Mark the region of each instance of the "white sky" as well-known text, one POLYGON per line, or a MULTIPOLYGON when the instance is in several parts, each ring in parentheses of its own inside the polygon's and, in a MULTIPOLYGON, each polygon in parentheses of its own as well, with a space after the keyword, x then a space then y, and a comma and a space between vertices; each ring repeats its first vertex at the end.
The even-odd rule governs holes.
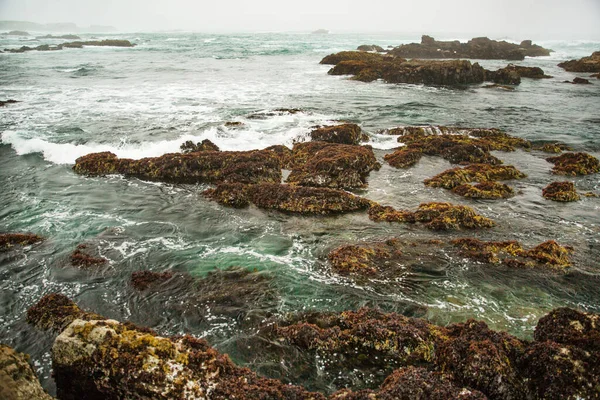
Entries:
POLYGON ((81 26, 98 25, 112 25, 123 31, 142 30, 148 31, 178 29, 205 32, 307 31, 322 28, 335 32, 401 32, 438 34, 469 33, 500 37, 551 39, 569 38, 586 39, 600 39, 600 0, 366 0, 304 0, 297 2, 266 0, 249 1, 234 0, 0 0, 0 20, 22 20, 42 23, 73 22, 81 26))

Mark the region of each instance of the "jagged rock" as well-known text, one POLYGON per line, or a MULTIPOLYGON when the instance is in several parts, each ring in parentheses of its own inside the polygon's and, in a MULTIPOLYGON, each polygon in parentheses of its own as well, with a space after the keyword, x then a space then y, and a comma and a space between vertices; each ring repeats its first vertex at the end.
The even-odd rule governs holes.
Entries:
POLYGON ((370 201, 341 190, 324 188, 304 187, 280 184, 268 184, 246 185, 235 183, 219 184, 216 188, 205 191, 205 196, 225 206, 244 207, 251 203, 260 208, 277 210, 284 212, 306 214, 329 214, 355 212, 367 209, 371 205, 370 201))
POLYGON ((0 253, 12 250, 14 247, 21 246, 26 246, 41 242, 45 239, 40 236, 34 234, 28 233, 4 233, 0 235, 0 253))
POLYGON ((348 123, 339 125, 321 127, 311 131, 310 136, 313 141, 322 141, 332 143, 354 145, 358 145, 363 139, 362 129, 357 125, 348 123))
POLYGON ((0 107, 4 107, 9 104, 12 104, 20 102, 12 99, 9 99, 5 101, 0 101, 0 107))
POLYGON ((195 144, 191 141, 187 141, 180 146, 182 153, 189 153, 203 151, 220 151, 219 147, 207 139, 206 139, 201 142, 195 144))
POLYGON ((7 345, 0 344, 0 398, 4 400, 49 400, 53 398, 44 391, 33 369, 29 363, 29 356, 25 354, 17 352, 7 345))
POLYGON ((580 152, 578 153, 565 153, 559 156, 547 158, 546 160, 551 163, 555 164, 552 170, 552 174, 563 175, 570 175, 574 176, 579 175, 586 175, 596 173, 600 171, 600 161, 596 158, 586 153, 580 152))
POLYGON ((240 127, 244 126, 244 123, 239 121, 229 121, 224 124, 227 127, 240 127))
POLYGON ((447 170, 433 177, 424 180, 425 186, 436 187, 440 187, 451 190, 458 186, 473 182, 491 182, 501 180, 521 179, 527 176, 518 170, 513 166, 481 164, 472 164, 462 168, 455 168, 447 170))
POLYGON ((573 183, 568 181, 562 182, 553 182, 543 189, 542 194, 545 198, 556 201, 565 202, 571 202, 580 200, 580 197, 577 192, 573 183))
POLYGON ((328 143, 322 142, 295 143, 292 153, 293 168, 286 182, 293 185, 319 187, 339 188, 344 189, 367 187, 367 177, 372 170, 378 170, 381 166, 377 161, 371 147, 328 143))
POLYGON ((600 72, 600 51, 596 51, 590 56, 582 58, 578 60, 572 60, 560 63, 558 66, 570 72, 600 72))
POLYGON ((473 38, 466 43, 462 43, 458 41, 437 41, 433 38, 424 34, 420 44, 414 43, 398 46, 388 52, 394 56, 406 58, 454 58, 477 59, 492 59, 523 60, 525 56, 535 57, 538 56, 550 56, 550 51, 532 43, 528 40, 521 42, 521 46, 503 41, 499 41, 491 40, 486 37, 473 38))
POLYGON ((262 182, 281 182, 281 157, 271 150, 257 150, 241 152, 226 152, 204 151, 185 154, 177 153, 172 153, 157 157, 137 160, 127 159, 119 159, 115 154, 108 152, 88 154, 77 159, 73 168, 76 173, 91 176, 100 176, 112 174, 120 174, 145 180, 175 183, 204 183, 227 182, 255 183, 262 182))
POLYGON ((359 45, 357 49, 358 51, 371 52, 385 52, 386 50, 381 47, 382 46, 374 45, 359 45))

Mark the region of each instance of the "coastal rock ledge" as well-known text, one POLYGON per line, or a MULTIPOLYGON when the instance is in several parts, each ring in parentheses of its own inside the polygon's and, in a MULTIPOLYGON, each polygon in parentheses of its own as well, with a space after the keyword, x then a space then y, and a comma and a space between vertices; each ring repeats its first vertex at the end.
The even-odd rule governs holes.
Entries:
MULTIPOLYGON (((324 374, 331 368, 360 368, 363 363, 375 363, 385 370, 394 369, 379 388, 354 391, 344 388, 330 395, 329 399, 492 399, 591 399, 600 396, 600 315, 563 308, 557 309, 540 319, 531 343, 502 332, 492 331, 484 322, 472 320, 443 328, 421 319, 365 308, 355 311, 299 314, 265 327, 275 341, 321 357, 332 355, 341 356, 344 362, 324 365, 324 374)), ((28 310, 27 320, 35 326, 60 332, 52 347, 52 363, 59 399, 107 399, 130 398, 179 399, 305 399, 326 400, 326 395, 273 379, 262 377, 248 369, 237 366, 225 355, 210 347, 207 341, 189 336, 161 337, 149 329, 108 319, 84 311, 62 294, 49 294, 28 310)))

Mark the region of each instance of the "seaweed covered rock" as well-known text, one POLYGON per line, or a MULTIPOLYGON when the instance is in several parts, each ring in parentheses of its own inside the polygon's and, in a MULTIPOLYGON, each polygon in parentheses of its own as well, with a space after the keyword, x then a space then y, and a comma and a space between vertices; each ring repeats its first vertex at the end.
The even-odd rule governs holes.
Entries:
POLYGON ((558 66, 570 72, 600 72, 600 51, 596 51, 590 56, 582 58, 578 60, 572 60, 563 62, 558 64, 558 66))
POLYGON ((532 44, 529 40, 524 41, 519 45, 503 41, 497 41, 484 37, 474 38, 465 43, 457 41, 438 41, 428 35, 423 35, 420 44, 416 43, 412 43, 399 46, 389 51, 389 54, 400 57, 409 58, 455 58, 478 59, 493 59, 522 60, 527 56, 535 57, 540 56, 550 56, 550 51, 540 46, 532 44))
POLYGON ((500 263, 505 261, 507 256, 524 256, 527 254, 519 242, 515 241, 489 242, 485 242, 477 239, 469 238, 461 238, 450 241, 454 246, 460 249, 461 255, 475 260, 490 263, 500 263))
POLYGON ((567 145, 563 143, 557 142, 545 142, 547 143, 541 142, 537 142, 533 147, 533 149, 548 153, 553 153, 558 154, 564 151, 571 151, 572 149, 567 145))
POLYGON ((373 390, 367 389, 356 392, 346 389, 339 391, 330 396, 330 400, 369 400, 373 399, 382 400, 410 400, 414 399, 431 400, 446 400, 450 399, 463 400, 486 400, 487 398, 484 394, 476 390, 458 386, 451 381, 447 375, 436 371, 431 371, 421 367, 410 366, 398 369, 388 376, 378 390, 373 390))
POLYGON ((220 151, 219 147, 207 139, 206 139, 201 142, 195 144, 191 141, 187 141, 180 146, 182 153, 189 153, 203 151, 220 151))
POLYGON ((338 125, 321 127, 311 131, 310 136, 313 141, 322 141, 332 143, 354 145, 358 145, 363 138, 362 130, 358 125, 349 123, 338 125))
POLYGON ((28 355, 18 352, 6 345, 0 343, 0 398, 7 400, 50 400, 53 398, 44 391, 33 369, 29 363, 29 359, 28 355))
POLYGON ((79 244, 71 255, 70 260, 72 265, 81 268, 85 268, 96 265, 102 265, 108 263, 108 261, 106 258, 99 256, 93 256, 92 251, 87 244, 79 244))
POLYGON ((600 351, 600 315, 591 313, 587 313, 568 308, 557 308, 545 316, 540 319, 535 329, 534 337, 536 341, 542 342, 550 340, 560 344, 569 345, 581 346, 590 350, 600 351))
POLYGON ((553 78, 550 76, 545 74, 541 68, 537 67, 532 67, 522 66, 511 64, 504 68, 502 68, 506 71, 514 71, 518 76, 522 78, 540 79, 544 79, 553 78))
POLYGON ((577 192, 573 183, 568 181, 564 181, 562 182, 553 182, 544 188, 542 192, 543 197, 552 200, 562 202, 571 202, 580 200, 580 197, 577 192))
POLYGON ((155 285, 164 283, 173 278, 174 274, 168 271, 162 273, 144 270, 145 271, 134 271, 131 275, 130 283, 136 290, 143 291, 155 285))
POLYGON ((415 217, 413 212, 400 210, 399 211, 390 206, 383 206, 379 204, 373 204, 369 209, 368 214, 370 219, 376 222, 405 222, 412 223, 416 222, 415 217))
POLYGON ((499 182, 490 181, 473 185, 465 184, 458 186, 452 189, 452 192, 461 196, 469 198, 490 199, 508 198, 514 196, 514 190, 507 185, 499 182))
POLYGON ((274 145, 266 148, 263 150, 272 152, 279 160, 282 169, 293 169, 293 160, 292 151, 287 146, 281 145, 274 145))
POLYGON ((384 242, 380 242, 368 244, 352 245, 342 246, 329 252, 328 258, 335 272, 344 275, 352 274, 363 275, 371 275, 380 272, 385 266, 401 256, 402 252, 399 247, 399 240, 391 239, 384 242))
POLYGON ((546 158, 546 160, 551 163, 555 164, 551 172, 558 175, 570 175, 574 176, 579 175, 586 175, 596 173, 600 171, 600 161, 596 158, 587 153, 580 152, 578 153, 565 153, 559 156, 546 158))
POLYGON ((0 236, 0 253, 9 251, 16 247, 22 246, 26 246, 41 242, 44 238, 35 234, 27 233, 2 233, 0 236))
POLYGON ((321 142, 295 143, 292 153, 293 166, 291 172, 286 181, 290 184, 302 186, 323 187, 348 189, 365 187, 368 174, 373 170, 379 170, 380 166, 370 146, 359 146, 321 142))
POLYGON ((441 187, 447 189, 453 189, 458 186, 472 182, 491 182, 501 180, 521 179, 527 176, 513 166, 481 164, 472 164, 462 168, 455 168, 447 170, 433 177, 424 180, 425 186, 436 187, 441 187))
POLYGON ((139 160, 127 159, 119 159, 114 153, 106 152, 89 154, 78 158, 72 168, 76 173, 91 176, 100 176, 112 174, 120 174, 145 180, 175 183, 204 183, 227 182, 255 183, 264 182, 281 182, 281 158, 275 152, 267 150, 255 150, 253 151, 229 152, 202 151, 185 154, 179 153, 170 153, 159 157, 145 158, 139 160))
POLYGON ((571 246, 562 246, 553 240, 549 240, 535 247, 527 252, 527 257, 531 258, 538 262, 558 268, 564 268, 571 265, 570 254, 572 254, 574 250, 571 246))
POLYGON ((328 55, 321 60, 320 64, 332 65, 336 65, 344 61, 350 61, 373 62, 380 62, 385 60, 387 58, 383 55, 360 51, 345 51, 337 53, 328 55))
POLYGON ((472 208, 460 205, 455 205, 448 203, 431 202, 431 203, 421 203, 415 213, 415 219, 419 222, 423 222, 428 229, 437 230, 452 230, 464 228, 468 229, 485 228, 489 228, 495 225, 492 220, 477 214, 472 208))
POLYGON ((210 199, 227 206, 244 207, 251 203, 260 208, 277 210, 284 212, 306 214, 329 214, 353 212, 368 209, 371 205, 370 201, 341 190, 324 188, 304 187, 280 184, 260 184, 254 185, 232 184, 219 184, 216 188, 207 190, 203 193, 210 199))
POLYGON ((34 305, 27 310, 27 322, 35 326, 40 329, 45 330, 62 331, 68 325, 77 319, 84 320, 98 320, 104 318, 96 314, 83 311, 74 302, 64 295, 56 293, 52 293, 44 296, 34 305))

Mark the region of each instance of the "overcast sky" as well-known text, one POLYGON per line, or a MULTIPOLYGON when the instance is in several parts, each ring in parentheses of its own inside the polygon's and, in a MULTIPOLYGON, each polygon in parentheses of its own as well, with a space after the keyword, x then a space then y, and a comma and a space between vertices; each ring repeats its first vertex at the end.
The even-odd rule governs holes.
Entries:
POLYGON ((525 37, 555 39, 565 38, 600 39, 600 0, 394 0, 385 1, 381 0, 305 0, 297 2, 288 2, 280 0, 259 0, 255 1, 233 0, 22 0, 0 0, 0 20, 23 20, 41 23, 74 22, 81 26, 98 25, 111 25, 123 31, 143 30, 147 31, 180 29, 204 32, 306 31, 323 28, 336 32, 359 32, 464 33, 477 33, 495 36, 525 37))

